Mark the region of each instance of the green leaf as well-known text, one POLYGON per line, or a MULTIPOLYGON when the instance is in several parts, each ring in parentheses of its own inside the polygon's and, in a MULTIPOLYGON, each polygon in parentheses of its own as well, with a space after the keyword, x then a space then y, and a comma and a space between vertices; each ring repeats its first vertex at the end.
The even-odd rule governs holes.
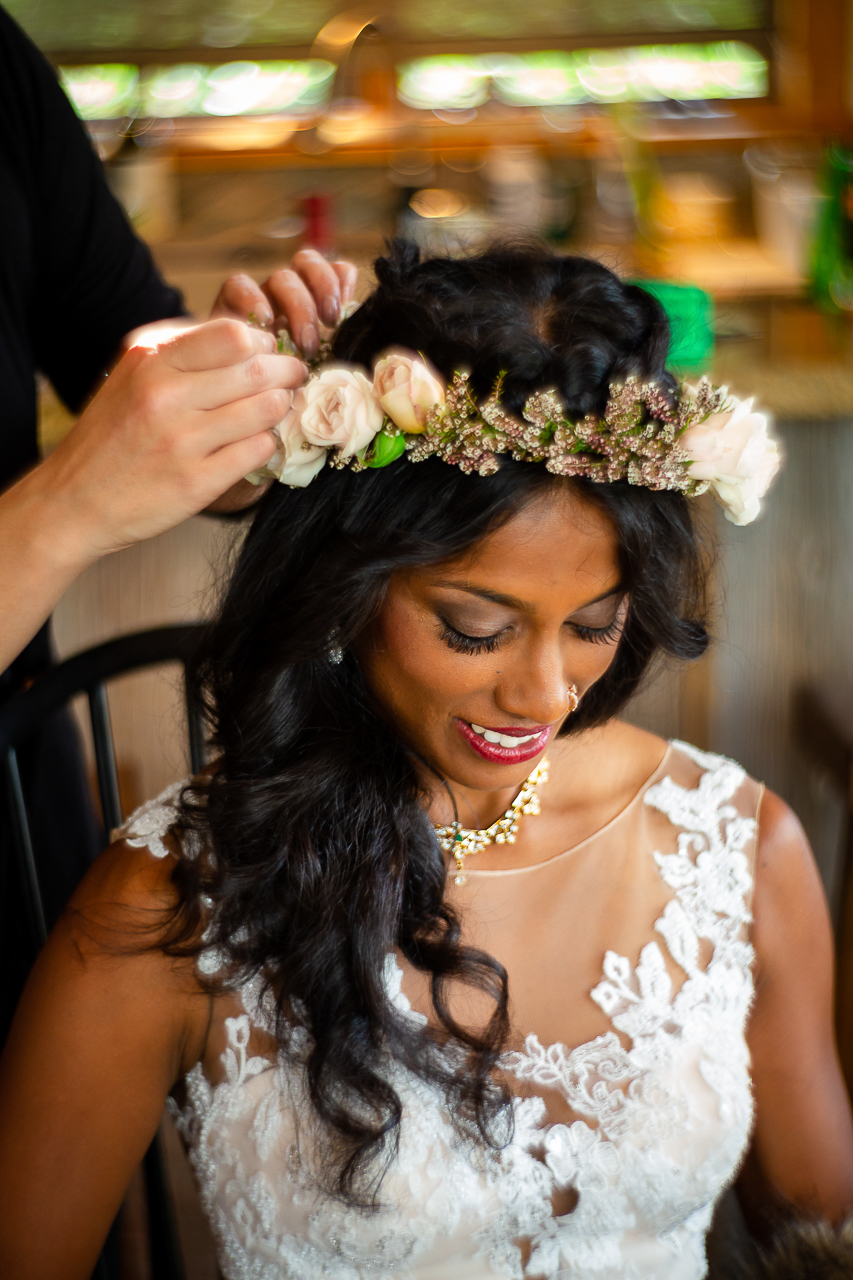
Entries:
POLYGON ((374 437, 370 458, 366 461, 366 465, 373 468, 380 468, 388 465, 399 457, 405 450, 406 440, 403 434, 388 435, 383 429, 374 437))

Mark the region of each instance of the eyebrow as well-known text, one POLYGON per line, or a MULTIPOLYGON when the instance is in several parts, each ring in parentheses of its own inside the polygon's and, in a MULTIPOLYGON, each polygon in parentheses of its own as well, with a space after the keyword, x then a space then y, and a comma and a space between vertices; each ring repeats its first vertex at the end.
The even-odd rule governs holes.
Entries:
MULTIPOLYGON (((493 591, 487 588, 481 587, 466 583, 461 583, 450 580, 439 580, 433 584, 439 588, 443 588, 467 593, 500 605, 523 612, 530 612, 531 606, 526 602, 512 595, 493 591)), ((624 587, 619 583, 613 588, 609 589, 593 599, 577 607, 573 614, 608 599, 617 594, 624 594, 624 587)))

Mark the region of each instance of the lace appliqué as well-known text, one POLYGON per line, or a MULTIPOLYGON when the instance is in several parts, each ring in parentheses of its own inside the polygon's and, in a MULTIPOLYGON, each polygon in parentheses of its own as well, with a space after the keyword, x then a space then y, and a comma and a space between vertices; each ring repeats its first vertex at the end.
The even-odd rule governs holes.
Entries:
POLYGON ((115 839, 122 839, 131 847, 139 849, 146 848, 155 858, 162 859, 171 853, 164 841, 175 821, 180 794, 188 780, 182 780, 169 786, 160 794, 137 809, 115 833, 115 839))
MULTIPOLYGON (((225 1080, 212 1087, 198 1066, 187 1077, 188 1104, 177 1115, 217 1239, 222 1272, 230 1280, 402 1280, 428 1274, 434 1280, 562 1276, 574 1280, 698 1280, 705 1274, 704 1238, 717 1196, 734 1174, 749 1135, 752 1107, 744 1027, 752 992, 748 899, 751 883, 747 850, 755 836, 755 821, 739 814, 732 801, 745 776, 736 764, 677 745, 704 771, 695 789, 684 789, 667 777, 647 790, 644 800, 674 824, 673 852, 654 853, 661 877, 674 893, 635 965, 612 951, 605 955, 602 979, 591 995, 611 1019, 613 1030, 572 1051, 528 1037, 522 1052, 505 1055, 503 1066, 523 1081, 562 1094, 578 1118, 567 1124, 547 1124, 543 1099, 515 1099, 513 1138, 500 1152, 485 1152, 467 1145, 450 1122, 443 1096, 393 1061, 386 1070, 404 1105, 398 1152, 382 1186, 383 1209, 372 1215, 345 1206, 323 1189, 323 1143, 314 1129, 303 1064, 309 1040, 298 1028, 275 1062, 250 1053, 252 1027, 270 1028, 274 1010, 258 979, 243 989, 244 1015, 226 1020, 225 1080), (550 1202, 555 1189, 575 1190, 578 1202, 570 1213, 555 1217, 550 1202), (681 988, 675 991, 662 946, 685 973, 681 988)), ((420 1022, 401 989, 402 973, 391 955, 384 972, 389 997, 403 1014, 420 1022)))
POLYGON ((756 821, 739 814, 731 801, 746 777, 738 765, 678 743, 677 748, 705 770, 696 789, 684 789, 667 777, 647 790, 644 803, 661 811, 678 829, 676 854, 653 854, 664 882, 676 891, 654 928, 687 978, 676 995, 659 942, 648 942, 634 968, 626 957, 606 952, 602 982, 590 993, 616 1028, 571 1052, 561 1045, 543 1047, 534 1035, 527 1038, 523 1052, 505 1055, 505 1066, 520 1079, 561 1093, 581 1120, 548 1128, 545 1159, 557 1185, 580 1193, 573 1213, 553 1220, 534 1242, 529 1271, 546 1275, 561 1267, 574 1276, 634 1276, 630 1242, 639 1235, 655 1238, 665 1254, 695 1256, 695 1277, 705 1274, 704 1239, 716 1198, 735 1173, 751 1129, 752 1101, 744 1028, 752 996, 752 949, 747 939, 751 877, 746 850, 756 835, 756 821), (700 939, 711 944, 711 958, 704 968, 700 965, 700 939))
MULTIPOLYGON (((166 843, 166 839, 175 823, 181 793, 191 780, 184 779, 169 786, 155 798, 137 809, 114 834, 114 839, 121 839, 132 848, 145 849, 158 860, 174 855, 166 843)), ((204 976, 211 976, 221 970, 226 962, 226 958, 220 950, 210 946, 200 953, 196 961, 197 970, 204 976)), ((195 831, 183 831, 180 842, 181 855, 188 858, 197 858, 200 847, 200 839, 195 831)), ((206 898, 202 905, 209 910, 214 904, 206 898)), ((212 933, 209 925, 202 940, 207 941, 212 933)))
MULTIPOLYGON (((434 1089, 391 1062, 387 1076, 405 1103, 398 1154, 382 1186, 383 1207, 376 1214, 347 1207, 323 1189, 322 1163, 323 1141, 313 1128, 303 1067, 308 1041, 298 1030, 276 1063, 248 1052, 252 1025, 268 1028, 272 1011, 255 984, 247 1002, 254 1015, 226 1019, 227 1046, 222 1059, 226 1079, 212 1088, 198 1065, 186 1078, 188 1105, 182 1110, 171 1102, 172 1112, 189 1148, 203 1203, 216 1235, 221 1267, 228 1280, 279 1280, 284 1277, 341 1280, 390 1280, 416 1274, 419 1262, 437 1250, 443 1253, 454 1276, 453 1259, 488 1257, 488 1274, 523 1280, 520 1253, 513 1238, 534 1233, 547 1219, 551 1177, 526 1148, 540 1138, 545 1106, 536 1098, 516 1105, 516 1139, 506 1150, 489 1154, 465 1145, 454 1130, 434 1089)), ((400 988, 400 972, 392 954, 385 963, 388 995, 401 1011, 420 1023, 400 988)))

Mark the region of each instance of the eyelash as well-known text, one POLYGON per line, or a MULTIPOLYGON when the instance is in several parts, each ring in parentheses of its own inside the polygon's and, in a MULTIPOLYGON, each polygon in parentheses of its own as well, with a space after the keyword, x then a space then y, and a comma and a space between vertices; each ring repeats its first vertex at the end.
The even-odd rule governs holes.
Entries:
POLYGON ((581 624, 573 624, 575 632, 579 638, 590 643, 599 644, 608 643, 617 638, 621 629, 621 619, 618 615, 608 626, 601 628, 586 627, 581 624))
POLYGON ((461 632, 454 628, 445 618, 440 618, 441 627, 440 632, 441 639, 454 651, 465 654, 474 655, 485 653, 493 653, 499 646, 503 635, 503 631, 485 637, 474 637, 461 632))
MULTIPOLYGON (((440 618, 440 637, 450 648, 457 652, 470 655, 496 652, 504 635, 503 631, 488 636, 476 637, 468 635, 456 629, 445 618, 440 618)), ((588 627, 581 624, 572 624, 576 635, 583 641, 595 644, 609 643, 618 637, 621 627, 621 619, 617 616, 608 626, 601 628, 588 627)))

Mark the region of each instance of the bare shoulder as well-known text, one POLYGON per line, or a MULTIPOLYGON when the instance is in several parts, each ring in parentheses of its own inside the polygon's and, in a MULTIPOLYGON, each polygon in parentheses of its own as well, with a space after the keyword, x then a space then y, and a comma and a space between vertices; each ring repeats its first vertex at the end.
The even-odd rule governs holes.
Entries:
POLYGON ((175 1069, 188 1070, 203 1052, 210 1010, 210 995, 200 982, 193 957, 171 953, 163 947, 181 900, 172 878, 176 857, 154 857, 144 848, 134 848, 121 839, 107 848, 93 863, 57 923, 39 957, 19 1009, 19 1020, 56 1020, 57 1007, 76 1012, 81 1022, 109 1026, 130 1044, 147 1027, 171 1035, 175 1069))
POLYGON ((758 837, 756 863, 756 897, 795 900, 806 888, 823 896, 819 876, 813 854, 805 832, 797 816, 787 803, 773 791, 765 790, 761 799, 758 817, 758 837))
POLYGON ((166 929, 179 902, 179 896, 173 881, 176 856, 155 857, 145 848, 133 847, 121 838, 103 851, 89 869, 74 894, 65 913, 64 921, 86 951, 96 951, 100 948, 111 949, 111 932, 121 934, 128 952, 137 944, 147 947, 166 929))
POLYGON ((49 936, 26 983, 0 1062, 0 1199, 7 1211, 0 1234, 0 1273, 14 1276, 88 1277, 129 1180, 156 1132, 170 1088, 202 1058, 212 1001, 196 979, 192 959, 167 954, 162 945, 164 927, 179 900, 171 878, 173 860, 118 841, 97 859, 49 936), (51 1204, 50 1230, 45 1232, 44 1203, 51 1204), (43 1248, 44 1258, 34 1264, 34 1240, 43 1248))
POLYGON ((771 791, 765 791, 760 804, 755 878, 753 935, 759 966, 771 962, 777 952, 811 948, 821 954, 830 944, 831 931, 823 886, 808 839, 797 816, 784 800, 771 791))

